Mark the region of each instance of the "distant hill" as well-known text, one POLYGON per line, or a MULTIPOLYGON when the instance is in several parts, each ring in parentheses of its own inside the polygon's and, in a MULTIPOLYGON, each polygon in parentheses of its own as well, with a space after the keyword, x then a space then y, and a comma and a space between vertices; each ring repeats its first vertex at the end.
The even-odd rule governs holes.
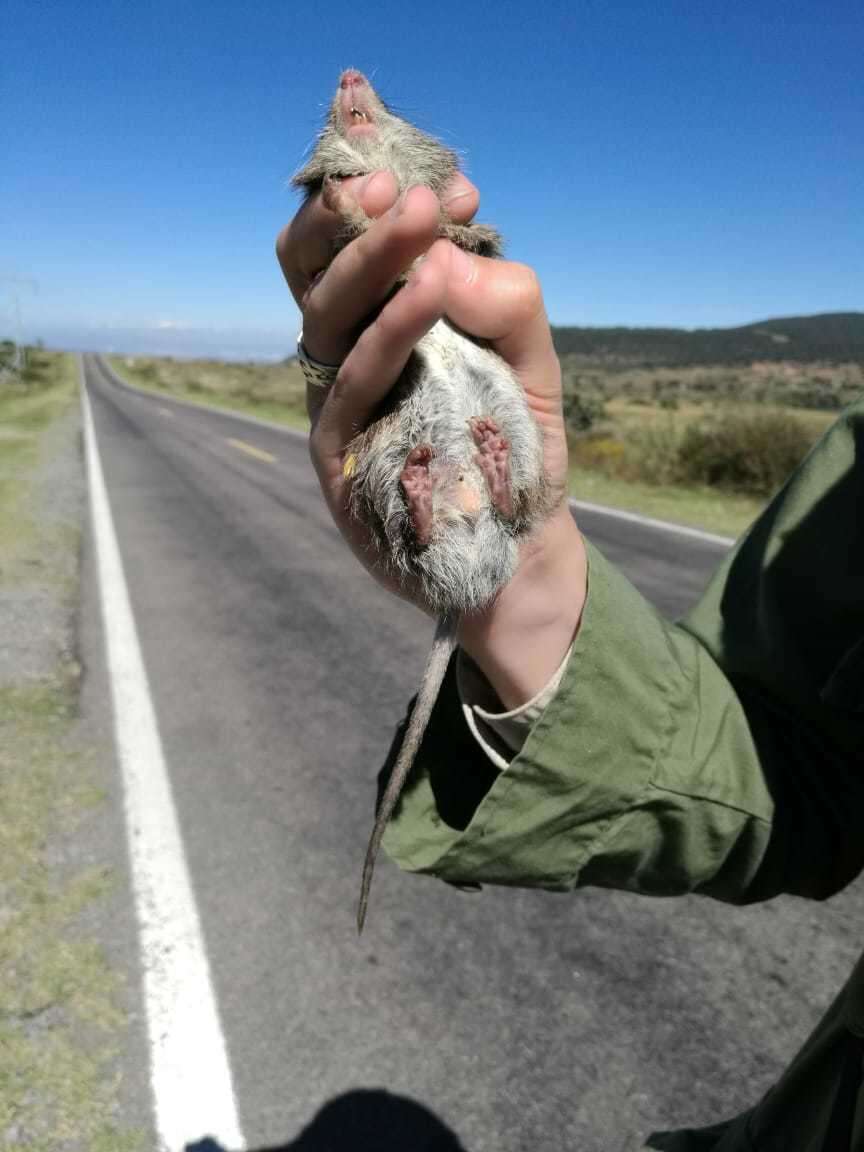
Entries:
POLYGON ((769 319, 740 327, 695 329, 611 327, 607 328, 553 327, 553 337, 559 356, 571 355, 629 364, 660 365, 684 365, 734 363, 770 360, 803 362, 864 363, 864 311, 769 319))

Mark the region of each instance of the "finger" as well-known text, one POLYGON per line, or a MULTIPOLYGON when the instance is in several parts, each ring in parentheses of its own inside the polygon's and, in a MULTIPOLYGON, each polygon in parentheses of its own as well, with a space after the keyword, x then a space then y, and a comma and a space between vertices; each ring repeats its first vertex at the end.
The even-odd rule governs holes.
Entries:
POLYGON ((303 340, 310 356, 325 363, 338 364, 347 355, 357 336, 357 330, 372 312, 385 300, 398 279, 413 262, 433 244, 439 228, 439 201, 428 188, 417 186, 405 193, 388 212, 339 253, 323 276, 306 295, 303 311, 303 340))
POLYGON ((349 198, 371 218, 378 218, 394 204, 399 194, 399 187, 394 174, 386 170, 381 170, 362 177, 349 177, 342 180, 340 186, 342 194, 349 198))
MULTIPOLYGON (((343 223, 341 216, 323 203, 322 195, 318 194, 305 202, 295 217, 279 234, 276 245, 277 257, 292 294, 299 305, 312 280, 329 262, 332 255, 333 243, 343 223)), ((369 217, 377 218, 393 205, 398 195, 398 186, 394 176, 389 172, 379 171, 364 177, 352 177, 342 182, 341 191, 343 196, 349 196, 369 217)))
POLYGON ((472 335, 487 340, 522 378, 525 386, 537 397, 557 404, 560 390, 558 360, 554 348, 539 281, 533 270, 525 265, 475 256, 451 245, 446 311, 448 316, 456 325, 472 335))
POLYGON ((480 196, 479 191, 462 173, 457 173, 450 182, 442 196, 442 204, 449 217, 453 222, 461 224, 469 223, 476 214, 479 207, 480 196))
POLYGON ((326 461, 340 460, 346 446, 365 426, 388 392, 397 381, 415 345, 443 315, 446 299, 450 252, 450 244, 439 240, 432 246, 427 256, 413 271, 407 283, 388 303, 374 322, 364 331, 341 368, 337 380, 326 399, 314 432, 313 458, 317 453, 326 461))

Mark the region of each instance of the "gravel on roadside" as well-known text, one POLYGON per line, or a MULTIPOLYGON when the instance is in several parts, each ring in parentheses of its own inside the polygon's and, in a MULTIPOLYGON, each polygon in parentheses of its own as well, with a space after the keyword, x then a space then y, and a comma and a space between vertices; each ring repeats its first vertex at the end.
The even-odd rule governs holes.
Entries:
POLYGON ((37 467, 31 475, 22 475, 17 500, 19 513, 34 522, 34 546, 23 563, 24 574, 13 572, 11 580, 0 580, 0 686, 56 676, 58 665, 74 664, 80 534, 84 511, 85 495, 79 407, 74 403, 42 433, 37 467))
POLYGON ((129 1129, 125 1068, 129 1067, 137 989, 117 960, 112 941, 128 904, 118 819, 109 798, 113 790, 110 746, 95 736, 80 712, 82 672, 77 655, 81 550, 86 501, 77 364, 67 355, 32 353, 33 374, 0 393, 0 1148, 45 1152, 127 1152, 147 1147, 141 1131, 129 1129))

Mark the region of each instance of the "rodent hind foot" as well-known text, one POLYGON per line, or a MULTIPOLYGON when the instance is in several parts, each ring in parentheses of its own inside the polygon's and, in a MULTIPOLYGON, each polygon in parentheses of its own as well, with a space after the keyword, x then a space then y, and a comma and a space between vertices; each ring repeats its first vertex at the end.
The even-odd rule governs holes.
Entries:
POLYGON ((492 417, 473 417, 468 421, 471 433, 478 450, 475 459, 485 478, 489 491, 492 506, 502 518, 509 521, 513 518, 514 511, 510 467, 510 444, 508 439, 502 435, 498 424, 492 417))
POLYGON ((431 539, 433 523, 433 485, 430 467, 434 454, 432 447, 426 443, 415 447, 409 452, 400 476, 400 482, 405 496, 409 517, 415 540, 418 546, 425 547, 431 539))

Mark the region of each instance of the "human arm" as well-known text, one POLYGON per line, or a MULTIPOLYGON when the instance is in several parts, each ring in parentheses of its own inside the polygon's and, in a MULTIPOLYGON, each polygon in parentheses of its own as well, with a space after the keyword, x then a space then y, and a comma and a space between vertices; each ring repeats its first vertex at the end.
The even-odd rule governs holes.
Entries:
MULTIPOLYGON (((862 490, 860 409, 852 410, 768 510, 718 576, 700 607, 682 627, 662 621, 600 554, 588 547, 589 591, 586 605, 586 552, 564 501, 566 449, 560 412, 560 380, 535 279, 519 266, 475 260, 473 276, 460 275, 448 245, 434 240, 437 216, 424 190, 414 189, 397 217, 383 217, 336 259, 309 294, 300 291, 308 351, 325 362, 347 356, 336 388, 313 417, 312 455, 334 517, 364 562, 369 553, 345 511, 340 450, 397 376, 413 343, 443 314, 494 343, 517 370, 546 436, 546 463, 558 486, 557 512, 527 548, 516 576, 491 609, 464 623, 461 640, 508 708, 524 702, 549 680, 578 627, 572 658, 556 695, 505 772, 490 765, 462 719, 450 674, 408 786, 383 843, 402 866, 452 879, 566 888, 590 882, 661 894, 698 891, 729 900, 758 900, 782 890, 823 897, 841 886, 862 867, 861 714, 840 702, 860 683, 864 560, 857 514, 862 490), (362 324, 397 274, 424 250, 429 256, 415 275, 414 292, 400 290, 371 325, 362 324)), ((279 254, 297 296, 296 258, 305 245, 291 239, 279 254)))
POLYGON ((383 844, 402 866, 458 882, 475 881, 562 888, 593 884, 664 895, 695 891, 736 902, 763 899, 782 891, 824 897, 846 884, 864 865, 864 642, 864 550, 859 511, 864 490, 864 404, 858 404, 835 425, 724 563, 699 605, 680 626, 665 622, 589 543, 588 598, 571 658, 556 695, 505 772, 493 766, 463 721, 453 672, 447 679, 416 768, 383 844))

